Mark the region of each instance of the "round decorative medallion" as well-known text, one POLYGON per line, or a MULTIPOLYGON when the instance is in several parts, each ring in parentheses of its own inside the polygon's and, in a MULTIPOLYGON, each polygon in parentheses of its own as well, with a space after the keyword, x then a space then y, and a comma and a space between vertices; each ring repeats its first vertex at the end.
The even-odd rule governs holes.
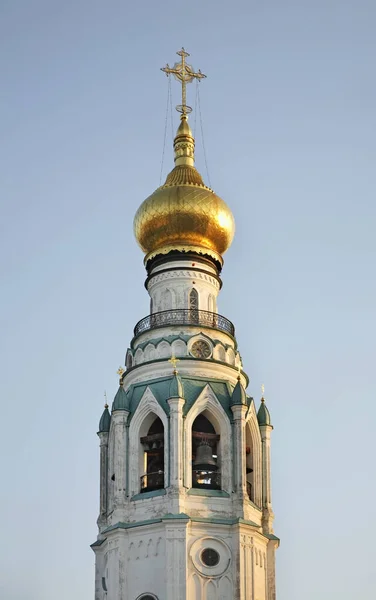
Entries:
POLYGON ((196 340, 192 345, 190 351, 191 354, 196 358, 201 358, 206 359, 210 357, 211 353, 211 348, 209 344, 209 343, 204 340, 200 339, 201 340, 196 340))
POLYGON ((212 548, 206 548, 202 551, 201 555, 201 559, 204 564, 209 567, 213 567, 217 565, 219 563, 220 557, 219 553, 214 549, 212 548))
POLYGON ((220 538, 208 537, 206 538, 199 538, 194 541, 190 549, 190 557, 196 570, 205 577, 213 578, 222 576, 226 572, 230 565, 231 561, 231 551, 225 542, 220 538))

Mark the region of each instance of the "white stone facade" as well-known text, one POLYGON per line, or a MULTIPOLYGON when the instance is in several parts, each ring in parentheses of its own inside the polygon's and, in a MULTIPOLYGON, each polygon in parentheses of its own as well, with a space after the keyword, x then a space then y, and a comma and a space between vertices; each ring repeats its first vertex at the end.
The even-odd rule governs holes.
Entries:
MULTIPOLYGON (((119 408, 114 404, 109 431, 100 431, 101 466, 99 532, 98 539, 92 546, 96 556, 95 600, 276 600, 274 554, 279 540, 274 536, 270 478, 270 424, 259 425, 253 400, 249 398, 244 403, 232 404, 232 392, 238 381, 246 388, 248 378, 243 372, 235 338, 222 329, 189 323, 148 327, 133 339, 126 358, 127 371, 121 381, 127 405, 119 408), (212 489, 194 486, 194 444, 196 428, 197 418, 204 418, 209 425, 213 448, 220 485, 212 489), (142 488, 147 464, 154 447, 158 448, 154 453, 163 467, 159 471, 163 484, 150 492, 142 488), (207 358, 191 356, 194 340, 204 340, 209 348, 207 358), (179 388, 170 360, 171 356, 179 357, 179 388), (158 419, 158 434, 151 433, 158 419)), ((221 285, 215 266, 198 257, 195 261, 166 261, 150 272, 146 285, 152 301, 151 314, 174 310, 204 310, 217 315, 217 297, 221 285), (190 306, 190 293, 194 287, 198 295, 198 309, 190 306)))

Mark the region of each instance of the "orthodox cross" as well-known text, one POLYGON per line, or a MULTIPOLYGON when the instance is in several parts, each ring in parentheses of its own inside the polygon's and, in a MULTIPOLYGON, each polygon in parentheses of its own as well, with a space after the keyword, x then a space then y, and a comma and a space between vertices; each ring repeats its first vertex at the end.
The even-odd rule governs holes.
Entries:
POLYGON ((265 387, 263 383, 261 386, 261 388, 262 396, 261 401, 264 402, 264 397, 265 387))
POLYGON ((184 116, 192 112, 192 108, 186 105, 186 84, 191 82, 195 79, 199 80, 207 77, 200 70, 196 73, 191 65, 187 64, 185 61, 186 57, 190 56, 183 47, 182 49, 176 53, 181 57, 181 61, 179 63, 175 63, 172 69, 168 64, 163 68, 160 69, 166 73, 167 78, 172 73, 182 86, 182 104, 177 106, 176 105, 176 110, 184 116))
POLYGON ((176 367, 178 362, 180 362, 181 361, 174 356, 172 356, 169 360, 169 362, 173 365, 174 369, 174 374, 178 374, 176 373, 178 372, 176 367))

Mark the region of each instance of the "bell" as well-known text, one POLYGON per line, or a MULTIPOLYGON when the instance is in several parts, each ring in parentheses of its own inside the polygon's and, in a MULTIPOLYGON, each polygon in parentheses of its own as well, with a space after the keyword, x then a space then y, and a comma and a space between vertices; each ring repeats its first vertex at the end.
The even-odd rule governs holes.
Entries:
POLYGON ((202 470, 206 469, 211 470, 216 470, 217 466, 216 462, 212 455, 212 449, 209 444, 205 442, 201 442, 197 448, 196 457, 194 463, 194 468, 202 470), (212 468, 215 467, 215 469, 212 468))

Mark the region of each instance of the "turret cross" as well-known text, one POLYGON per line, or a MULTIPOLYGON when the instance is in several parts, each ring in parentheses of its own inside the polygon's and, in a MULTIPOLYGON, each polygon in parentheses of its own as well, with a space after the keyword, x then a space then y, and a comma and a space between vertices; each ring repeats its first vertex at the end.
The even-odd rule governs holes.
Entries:
POLYGON ((177 359, 173 354, 169 360, 169 361, 173 366, 174 370, 174 374, 176 374, 178 373, 177 368, 177 363, 181 361, 178 359, 177 359))
POLYGON ((172 68, 168 64, 163 68, 160 69, 168 75, 173 74, 177 80, 182 84, 182 104, 177 106, 176 105, 176 110, 184 116, 192 112, 192 108, 186 105, 186 84, 191 82, 195 79, 199 80, 207 77, 200 70, 196 73, 191 65, 187 64, 185 61, 186 57, 190 56, 183 47, 182 49, 176 53, 181 57, 181 62, 175 63, 172 68))

